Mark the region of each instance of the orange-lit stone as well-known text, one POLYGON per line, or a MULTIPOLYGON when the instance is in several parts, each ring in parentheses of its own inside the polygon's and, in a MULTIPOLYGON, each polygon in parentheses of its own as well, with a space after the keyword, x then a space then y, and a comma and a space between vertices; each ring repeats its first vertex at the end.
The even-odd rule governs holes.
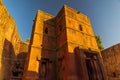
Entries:
MULTIPOLYGON (((17 71, 16 68, 13 67, 17 66, 15 64, 19 62, 20 62, 20 66, 22 69, 21 68, 21 73, 23 73, 24 66, 26 58, 26 57, 28 50, 28 43, 23 42, 20 37, 18 31, 14 20, 10 15, 5 7, 2 2, 2 0, 0 0, 0 80, 10 80, 11 78, 11 80, 16 76, 13 76, 13 72, 17 71)), ((19 75, 21 76, 18 76, 21 80, 22 76, 23 75, 19 75)))
POLYGON ((14 80, 18 79, 23 80, 72 80, 106 80, 106 78, 103 67, 102 66, 102 62, 98 47, 96 43, 95 37, 93 32, 92 29, 89 18, 85 15, 65 5, 63 7, 60 11, 55 17, 51 15, 40 10, 37 11, 36 17, 34 21, 31 38, 30 39, 30 43, 23 42, 20 37, 16 27, 14 19, 10 16, 7 10, 3 4, 1 0, 0 1, 0 80, 14 80), (29 44, 29 49, 28 47, 29 44))
POLYGON ((89 58, 95 62, 94 66, 91 65, 93 64, 90 64, 94 70, 101 71, 99 74, 95 73, 97 74, 93 75, 97 77, 95 78, 91 75, 94 79, 93 80, 97 79, 100 80, 105 79, 102 63, 98 61, 97 63, 94 59, 94 58, 101 61, 100 58, 102 57, 99 55, 99 51, 95 38, 94 33, 93 33, 89 18, 85 15, 81 13, 79 13, 75 10, 65 5, 64 5, 62 9, 60 11, 55 17, 51 15, 40 10, 39 9, 37 13, 34 21, 30 44, 29 53, 27 61, 26 68, 25 66, 24 80, 28 80, 30 79, 34 80, 38 79, 51 80, 80 80, 78 79, 84 80, 88 80, 90 77, 90 75, 88 75, 88 71, 91 71, 86 67, 90 67, 87 62, 86 64, 87 58, 89 58))

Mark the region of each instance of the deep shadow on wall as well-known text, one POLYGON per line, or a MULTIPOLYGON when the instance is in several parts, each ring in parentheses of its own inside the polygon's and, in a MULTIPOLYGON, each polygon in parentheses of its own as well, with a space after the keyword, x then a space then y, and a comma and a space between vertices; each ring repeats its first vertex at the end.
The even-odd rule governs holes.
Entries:
POLYGON ((41 48, 42 46, 41 51, 41 59, 39 65, 39 79, 42 79, 45 80, 43 79, 48 80, 57 80, 57 72, 56 74, 57 65, 56 61, 57 61, 56 44, 56 39, 55 28, 55 24, 53 24, 54 20, 54 19, 55 18, 44 21, 43 32, 42 39, 42 43, 41 48))
POLYGON ((11 73, 11 69, 13 62, 15 58, 15 54, 13 46, 11 43, 12 42, 9 42, 6 38, 4 41, 4 45, 2 55, 2 72, 3 80, 9 80, 10 78, 11 73))
POLYGON ((100 53, 95 51, 83 49, 78 48, 80 47, 75 47, 74 50, 74 52, 72 53, 68 51, 68 45, 66 37, 66 28, 60 29, 58 29, 58 31, 60 30, 61 32, 62 33, 58 34, 60 36, 58 37, 54 36, 59 32, 55 32, 53 36, 51 31, 55 31, 50 28, 54 26, 51 26, 45 25, 51 21, 52 20, 48 20, 44 22, 43 33, 41 53, 41 60, 39 62, 39 71, 38 76, 39 74, 39 80, 43 79, 44 80, 107 80, 106 75, 104 71, 104 70, 101 57, 100 58, 100 53), (60 42, 63 41, 65 42, 60 42), (57 39, 58 38, 60 39, 57 39), (56 41, 57 40, 59 41, 56 41), (60 44, 61 43, 63 44, 60 44))
POLYGON ((107 80, 106 76, 105 75, 101 60, 101 59, 98 52, 89 51, 89 50, 80 49, 77 47, 75 48, 73 53, 69 53, 68 51, 67 55, 65 52, 65 54, 58 58, 58 67, 57 65, 58 69, 58 80, 107 80))
POLYGON ((54 72, 54 66, 52 66, 53 62, 49 60, 51 59, 49 58, 44 58, 44 56, 40 62, 40 72, 39 76, 40 80, 42 79, 46 80, 107 80, 106 76, 105 75, 101 60, 101 59, 98 52, 96 52, 85 50, 80 49, 77 47, 76 46, 74 53, 71 53, 65 54, 62 56, 58 58, 57 57, 57 61, 56 65, 57 64, 55 69, 57 69, 57 71, 58 72, 54 72), (56 73, 57 79, 53 76, 56 73))
POLYGON ((1 80, 22 80, 23 73, 25 62, 26 57, 27 53, 25 52, 18 53, 18 54, 19 55, 15 54, 15 50, 11 42, 6 39, 5 38, 4 45, 2 55, 2 60, 1 58, 2 62, 2 70, 1 68, 2 72, 3 79, 1 80))

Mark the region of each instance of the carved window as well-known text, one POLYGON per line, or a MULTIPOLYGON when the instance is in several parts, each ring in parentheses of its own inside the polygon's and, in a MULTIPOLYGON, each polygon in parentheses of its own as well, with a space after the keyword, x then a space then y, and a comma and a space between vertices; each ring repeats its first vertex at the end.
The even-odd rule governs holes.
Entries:
POLYGON ((59 30, 62 31, 62 27, 63 26, 59 25, 59 30))
POLYGON ((46 62, 42 62, 41 67, 41 73, 42 77, 45 77, 46 76, 47 68, 46 62))
POLYGON ((83 31, 82 25, 79 25, 79 30, 82 31, 83 31))
POLYGON ((45 33, 48 34, 48 28, 46 26, 45 31, 45 33))
POLYGON ((25 69, 20 65, 22 64, 18 61, 16 62, 15 62, 12 68, 12 75, 13 79, 15 77, 22 77, 23 73, 23 69, 25 69))

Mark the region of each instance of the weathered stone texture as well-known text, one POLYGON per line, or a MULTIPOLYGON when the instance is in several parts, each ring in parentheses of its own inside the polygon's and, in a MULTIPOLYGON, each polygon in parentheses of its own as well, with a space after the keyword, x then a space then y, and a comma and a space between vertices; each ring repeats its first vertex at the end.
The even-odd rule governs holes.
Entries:
POLYGON ((42 11, 38 10, 36 17, 34 21, 32 33, 30 41, 30 44, 22 41, 17 30, 14 19, 11 17, 5 7, 0 0, 0 80, 6 79, 7 80, 22 80, 22 76, 24 80, 36 80, 40 79, 47 80, 80 80, 78 79, 85 80, 89 80, 87 79, 96 80, 106 80, 105 77, 101 61, 101 58, 99 54, 99 51, 92 28, 89 18, 85 15, 76 11, 68 6, 64 5, 60 12, 55 17, 49 14, 42 11))
MULTIPOLYGON (((23 44, 23 43, 20 37, 17 29, 16 26, 14 19, 12 18, 3 4, 1 0, 0 3, 0 80, 8 80, 13 77, 14 77, 13 75, 13 71, 17 71, 16 70, 12 68, 15 67, 16 62, 20 60, 24 60, 22 61, 24 64, 25 60, 25 56, 24 58, 25 55, 23 55, 24 59, 19 59, 18 56, 22 54, 21 53, 27 54, 27 50, 28 44, 24 45, 23 44), (21 49, 22 46, 25 49, 21 49)), ((24 66, 23 67, 24 69, 24 66)))
MULTIPOLYGON (((60 11, 57 15, 56 17, 52 16, 49 14, 39 10, 38 11, 36 15, 36 17, 34 21, 33 27, 30 44, 28 55, 27 62, 25 67, 24 80, 30 80, 30 79, 34 80, 38 79, 49 80, 80 80, 78 79, 84 80, 88 80, 87 69, 85 61, 87 60, 87 56, 91 55, 91 62, 93 59, 95 63, 93 67, 91 67, 95 70, 98 70, 99 73, 97 76, 97 72, 94 79, 94 80, 99 79, 99 80, 103 80, 104 78, 103 71, 101 65, 102 65, 100 61, 99 52, 98 46, 97 46, 94 34, 92 30, 92 29, 89 18, 85 15, 81 13, 79 13, 73 9, 65 5, 60 11), (75 52, 75 50, 78 46, 79 47, 78 52, 75 52), (84 55, 86 51, 89 54, 84 55), (97 61, 95 61, 93 57, 95 56, 95 57, 97 61), (80 68, 82 65, 83 70, 81 69, 80 68), (101 71, 100 73, 99 71, 100 69, 101 71), (79 67, 77 66, 78 64, 79 66, 79 67), (97 66, 97 67, 95 66, 96 64, 97 66), (77 59, 76 57, 77 55, 77 59), (83 59, 83 63, 82 61, 83 59)), ((88 65, 89 66, 90 66, 92 62, 88 65)))
MULTIPOLYGON (((29 58, 28 58, 29 60, 27 62, 27 66, 25 75, 26 79, 29 78, 31 78, 35 76, 31 74, 33 73, 37 73, 35 74, 38 75, 39 71, 39 58, 41 61, 40 57, 42 56, 44 58, 50 58, 51 62, 52 60, 54 64, 53 58, 54 60, 55 52, 56 43, 55 36, 55 30, 54 32, 55 28, 53 20, 54 21, 52 18, 54 17, 50 15, 39 10, 37 13, 34 25, 33 24, 33 29, 31 37, 30 46, 29 58), (28 75, 32 75, 28 77, 27 77, 28 75)), ((37 79, 39 77, 36 77, 36 78, 37 79)))
POLYGON ((106 68, 107 75, 110 79, 111 80, 115 79, 118 80, 119 77, 120 79, 120 44, 117 44, 113 46, 106 49, 101 52, 101 54, 103 59, 105 70, 106 68))
POLYGON ((67 37, 68 45, 68 49, 70 52, 74 52, 73 51, 74 48, 72 47, 79 46, 81 48, 95 50, 93 51, 98 51, 98 46, 97 46, 94 34, 92 30, 92 26, 91 26, 89 18, 85 15, 79 12, 74 10, 74 9, 71 8, 66 6, 65 9, 65 19, 66 23, 67 37))

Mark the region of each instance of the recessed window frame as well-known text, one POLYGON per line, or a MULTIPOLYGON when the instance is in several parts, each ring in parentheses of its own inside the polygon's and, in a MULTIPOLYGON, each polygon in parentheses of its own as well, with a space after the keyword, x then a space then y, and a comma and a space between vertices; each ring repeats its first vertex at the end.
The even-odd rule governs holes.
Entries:
POLYGON ((45 30, 45 34, 48 34, 48 28, 46 26, 45 30))
POLYGON ((79 26, 79 30, 82 31, 83 31, 83 28, 81 24, 79 26))
POLYGON ((63 28, 60 24, 59 26, 59 30, 62 31, 63 28))

